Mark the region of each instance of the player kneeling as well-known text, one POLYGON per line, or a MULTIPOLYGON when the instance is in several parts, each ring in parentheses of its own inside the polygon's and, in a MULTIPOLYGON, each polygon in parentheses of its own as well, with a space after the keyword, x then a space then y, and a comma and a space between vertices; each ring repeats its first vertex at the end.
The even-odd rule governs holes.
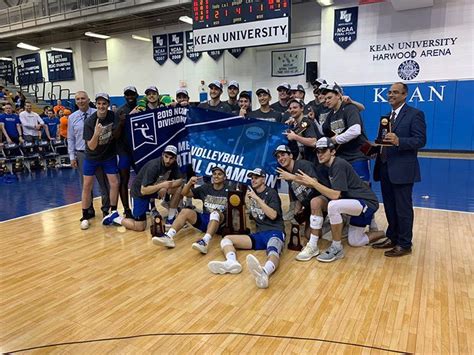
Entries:
POLYGON ((175 247, 174 236, 188 223, 205 233, 203 238, 192 244, 192 248, 206 254, 208 250, 209 242, 224 220, 224 214, 227 207, 227 197, 229 189, 226 179, 225 171, 220 167, 216 166, 211 169, 212 175, 212 183, 207 183, 198 187, 194 187, 198 180, 196 176, 191 177, 188 182, 183 188, 181 194, 187 197, 191 197, 202 200, 203 204, 203 212, 199 213, 194 210, 189 208, 185 208, 180 212, 167 232, 152 238, 154 244, 161 245, 171 248, 175 247))
POLYGON ((213 273, 217 274, 234 273, 232 274, 240 273, 242 269, 241 264, 237 261, 236 252, 236 248, 243 249, 266 250, 267 254, 267 259, 265 265, 261 266, 257 258, 252 255, 247 255, 247 264, 250 271, 256 280, 257 287, 262 288, 267 288, 269 284, 269 277, 277 268, 279 264, 279 257, 283 247, 285 238, 280 198, 276 190, 270 188, 265 185, 265 179, 266 173, 261 169, 257 168, 247 174, 251 179, 252 188, 248 188, 249 209, 256 223, 257 232, 249 235, 228 235, 223 238, 221 242, 221 247, 227 261, 211 261, 208 265, 209 270, 213 273))

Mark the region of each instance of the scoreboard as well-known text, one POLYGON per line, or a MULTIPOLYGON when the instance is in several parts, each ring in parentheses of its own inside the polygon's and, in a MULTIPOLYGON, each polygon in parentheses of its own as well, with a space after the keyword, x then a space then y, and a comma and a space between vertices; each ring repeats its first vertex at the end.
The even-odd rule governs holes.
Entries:
POLYGON ((290 0, 245 0, 237 1, 225 0, 221 1, 217 0, 193 0, 193 13, 194 29, 227 25, 283 17, 289 17, 290 13, 290 0))
POLYGON ((192 0, 193 16, 193 34, 195 39, 194 44, 196 51, 256 46, 279 43, 288 43, 290 39, 290 26, 291 0, 192 0))

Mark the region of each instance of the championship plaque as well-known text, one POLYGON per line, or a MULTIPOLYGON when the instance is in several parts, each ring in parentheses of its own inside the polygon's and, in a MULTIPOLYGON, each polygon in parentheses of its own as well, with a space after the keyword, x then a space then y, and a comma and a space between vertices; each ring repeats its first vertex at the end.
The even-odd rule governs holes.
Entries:
POLYGON ((393 145, 384 141, 387 134, 392 132, 391 122, 389 116, 382 116, 380 119, 377 138, 375 140, 375 144, 380 145, 386 146, 390 146, 393 145))
POLYGON ((303 247, 301 243, 300 232, 300 226, 297 224, 291 224, 290 237, 288 245, 288 249, 297 251, 301 251, 303 247))
POLYGON ((248 228, 246 228, 246 216, 244 212, 245 206, 245 191, 241 190, 228 191, 228 203, 226 215, 226 222, 224 227, 222 230, 222 235, 235 234, 249 234, 250 232, 248 228))
POLYGON ((301 135, 308 127, 309 126, 307 122, 303 121, 299 123, 298 123, 294 129, 293 130, 294 133, 298 135, 301 135))
POLYGON ((151 215, 151 222, 150 231, 152 236, 158 236, 162 235, 165 231, 163 223, 163 219, 162 217, 156 208, 153 208, 150 215, 151 215))

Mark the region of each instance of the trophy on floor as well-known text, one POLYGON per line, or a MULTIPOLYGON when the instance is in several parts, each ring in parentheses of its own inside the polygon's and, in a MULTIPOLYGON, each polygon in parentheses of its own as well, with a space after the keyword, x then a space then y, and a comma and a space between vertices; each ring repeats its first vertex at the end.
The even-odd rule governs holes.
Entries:
POLYGON ((290 237, 288 245, 288 249, 290 250, 301 251, 303 247, 301 243, 300 230, 300 225, 296 224, 291 224, 290 235, 290 237))
POLYGON ((245 204, 245 200, 246 186, 238 184, 235 190, 228 192, 228 201, 226 215, 226 221, 225 225, 222 229, 222 235, 235 234, 249 234, 250 230, 246 226, 245 204))
POLYGON ((163 219, 159 212, 156 208, 153 208, 150 213, 151 217, 151 222, 150 231, 152 236, 159 236, 163 234, 164 234, 165 230, 163 222, 163 219))
POLYGON ((393 145, 384 141, 387 134, 392 132, 392 130, 391 121, 389 116, 382 116, 380 119, 377 138, 375 140, 375 144, 378 145, 386 146, 390 146, 393 145))

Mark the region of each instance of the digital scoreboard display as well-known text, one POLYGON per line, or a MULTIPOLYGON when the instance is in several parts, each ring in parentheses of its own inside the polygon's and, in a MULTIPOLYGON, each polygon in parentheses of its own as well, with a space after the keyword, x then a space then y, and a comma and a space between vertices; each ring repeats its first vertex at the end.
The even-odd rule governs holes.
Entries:
POLYGON ((290 39, 290 26, 291 0, 193 0, 193 33, 195 38, 194 45, 197 51, 256 46, 279 43, 288 43, 290 39))
POLYGON ((196 29, 211 27, 222 26, 254 21, 285 17, 289 17, 291 8, 289 0, 243 0, 239 1, 221 0, 193 0, 193 19, 194 23, 193 28, 196 29))

